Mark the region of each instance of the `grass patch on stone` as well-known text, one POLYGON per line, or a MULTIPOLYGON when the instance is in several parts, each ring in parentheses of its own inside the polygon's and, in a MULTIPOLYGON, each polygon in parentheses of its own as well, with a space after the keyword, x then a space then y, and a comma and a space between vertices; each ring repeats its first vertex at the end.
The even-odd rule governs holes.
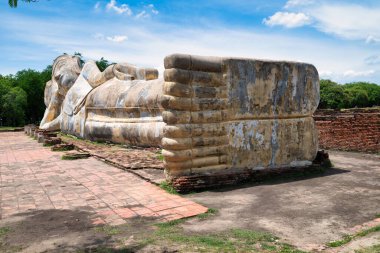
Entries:
POLYGON ((73 160, 82 159, 86 159, 91 156, 89 155, 91 154, 85 153, 68 153, 70 152, 67 153, 63 155, 62 155, 61 159, 64 160, 73 160))
POLYGON ((64 155, 60 158, 63 160, 77 160, 77 158, 70 157, 68 156, 64 156, 64 155))
POLYGON ((75 147, 70 145, 66 145, 56 146, 56 145, 54 146, 50 149, 54 152, 58 152, 67 151, 74 150, 75 147))
POLYGON ((162 189, 171 194, 179 195, 179 194, 171 184, 166 181, 164 181, 160 183, 159 186, 162 189))
POLYGON ((344 245, 350 242, 354 239, 359 237, 363 237, 371 233, 380 231, 380 226, 376 226, 371 228, 363 230, 355 234, 351 235, 346 235, 340 240, 332 241, 326 244, 327 246, 332 247, 339 247, 344 245))

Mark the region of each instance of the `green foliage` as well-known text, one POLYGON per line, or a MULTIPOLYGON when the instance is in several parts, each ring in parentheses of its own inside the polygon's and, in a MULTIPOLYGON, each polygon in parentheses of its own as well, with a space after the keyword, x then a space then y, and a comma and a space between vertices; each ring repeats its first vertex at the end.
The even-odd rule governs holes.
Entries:
POLYGON ((117 228, 117 227, 105 225, 106 226, 102 226, 96 227, 93 229, 97 232, 100 232, 110 236, 112 235, 116 235, 120 233, 121 233, 120 229, 117 228))
POLYGON ((179 195, 178 194, 178 193, 172 185, 166 181, 164 181, 160 183, 159 186, 162 189, 171 194, 179 195))
POLYGON ((164 161, 164 156, 162 154, 162 148, 161 150, 157 152, 157 157, 156 155, 157 159, 159 159, 160 161, 164 161))
POLYGON ((171 194, 179 195, 178 194, 178 193, 171 184, 166 181, 164 181, 160 183, 159 186, 162 189, 171 194))
MULTIPOLYGON (((10 7, 12 8, 16 8, 18 4, 18 0, 9 0, 8 2, 10 7)), ((23 0, 21 1, 28 2, 35 2, 38 0, 23 0)))
POLYGON ((102 57, 101 58, 101 59, 97 61, 96 60, 96 65, 97 65, 100 71, 104 71, 109 65, 112 65, 112 63, 111 63, 107 60, 102 57))
POLYGON ((352 108, 359 107, 357 108, 365 107, 380 106, 380 86, 376 84, 372 83, 360 82, 350 83, 342 85, 328 80, 320 80, 320 95, 321 97, 319 107, 321 109, 333 109, 352 108))
POLYGON ((9 227, 0 227, 0 238, 8 234, 11 230, 9 227))
POLYGON ((200 214, 196 216, 200 219, 205 219, 209 218, 209 217, 214 215, 218 213, 218 210, 213 208, 209 208, 206 213, 200 214))
POLYGON ((15 84, 19 87, 23 89, 27 94, 27 106, 25 109, 25 118, 27 122, 32 123, 36 123, 41 120, 44 114, 45 109, 44 98, 44 91, 47 80, 48 82, 51 78, 51 68, 47 67, 44 71, 40 72, 33 70, 23 70, 16 73, 15 78, 15 84))
POLYGON ((2 119, 2 124, 13 126, 19 126, 24 125, 25 121, 25 114, 24 112, 26 108, 27 104, 27 94, 22 88, 18 87, 11 87, 1 98, 1 106, 2 116, 0 116, 2 119))
POLYGON ((195 234, 191 233, 185 233, 181 225, 181 224, 188 219, 179 220, 156 224, 158 228, 150 239, 150 244, 157 244, 171 245, 172 243, 179 244, 186 247, 182 249, 187 252, 187 250, 202 252, 263 252, 286 253, 305 253, 302 251, 298 250, 291 245, 279 242, 279 238, 269 233, 245 229, 233 229, 218 233, 205 234, 199 233, 195 234))

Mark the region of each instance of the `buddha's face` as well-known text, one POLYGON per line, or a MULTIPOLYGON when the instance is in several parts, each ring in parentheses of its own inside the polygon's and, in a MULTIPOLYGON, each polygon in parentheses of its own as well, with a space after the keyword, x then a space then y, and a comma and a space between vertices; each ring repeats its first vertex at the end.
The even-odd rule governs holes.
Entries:
POLYGON ((69 89, 73 86, 81 71, 82 65, 79 57, 76 56, 62 55, 55 60, 53 67, 52 82, 57 84, 59 91, 61 95, 65 95, 69 89))
POLYGON ((72 87, 80 74, 82 67, 82 65, 79 57, 75 56, 63 55, 57 58, 54 62, 52 70, 52 79, 46 84, 44 98, 46 109, 44 116, 39 127, 43 127, 47 123, 51 122, 59 116, 61 109, 61 107, 68 90, 72 87))

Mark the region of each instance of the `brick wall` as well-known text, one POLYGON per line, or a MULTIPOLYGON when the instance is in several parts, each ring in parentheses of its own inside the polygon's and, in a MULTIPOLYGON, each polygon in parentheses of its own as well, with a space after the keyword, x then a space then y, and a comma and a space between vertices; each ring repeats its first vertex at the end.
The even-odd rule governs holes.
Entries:
POLYGON ((329 149, 366 152, 380 152, 380 108, 366 108, 364 109, 329 110, 318 110, 314 115, 319 134, 319 147, 322 149, 329 149))

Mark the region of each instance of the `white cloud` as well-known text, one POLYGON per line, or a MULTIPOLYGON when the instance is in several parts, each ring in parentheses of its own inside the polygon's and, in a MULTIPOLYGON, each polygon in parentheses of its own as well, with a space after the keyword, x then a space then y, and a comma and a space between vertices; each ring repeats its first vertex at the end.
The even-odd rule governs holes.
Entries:
POLYGON ((347 39, 364 40, 368 43, 380 42, 380 7, 372 7, 372 8, 363 6, 348 4, 342 4, 338 5, 330 4, 322 4, 324 5, 314 7, 307 10, 316 22, 316 28, 323 32, 341 37, 347 39))
POLYGON ((288 0, 284 8, 290 8, 298 6, 303 6, 312 4, 316 1, 312 0, 288 0))
POLYGON ((149 4, 147 7, 149 8, 152 13, 156 15, 159 14, 159 11, 155 9, 154 5, 153 4, 149 4))
POLYGON ((136 15, 136 17, 137 19, 142 18, 146 18, 151 16, 144 10, 142 11, 136 15))
POLYGON ((117 35, 110 37, 106 37, 107 40, 113 42, 120 43, 125 41, 129 38, 127 36, 123 35, 117 35))
POLYGON ((369 35, 366 40, 365 42, 368 44, 379 43, 380 41, 380 39, 378 38, 373 37, 375 36, 369 35))
POLYGON ((120 43, 125 41, 128 40, 128 36, 124 35, 105 36, 105 35, 101 33, 97 33, 92 36, 97 40, 105 40, 117 43, 120 43))
POLYGON ((373 55, 368 57, 364 60, 367 65, 376 65, 380 64, 380 55, 373 55))
POLYGON ((96 2, 95 6, 94 4, 94 9, 96 10, 100 9, 101 2, 100 4, 100 2, 96 2))
POLYGON ((329 78, 333 76, 334 74, 332 71, 328 70, 320 70, 319 72, 319 76, 322 78, 329 78))
POLYGON ((125 13, 126 15, 130 16, 132 15, 132 11, 127 4, 122 4, 119 6, 117 6, 117 4, 116 0, 110 0, 110 1, 106 6, 107 10, 112 10, 116 12, 117 14, 121 14, 125 13))
POLYGON ((376 72, 373 70, 361 71, 349 70, 348 70, 343 73, 344 78, 345 77, 367 77, 372 75, 376 72))
POLYGON ((149 4, 149 5, 144 6, 144 10, 140 11, 136 16, 137 19, 143 18, 147 18, 151 17, 151 14, 158 15, 159 13, 159 11, 155 9, 154 5, 153 4, 149 4))
POLYGON ((284 26, 290 28, 310 24, 318 30, 324 33, 334 35, 343 39, 356 40, 362 40, 369 44, 380 44, 380 13, 380 8, 379 4, 370 6, 366 5, 364 1, 363 4, 344 3, 344 1, 332 1, 322 0, 318 1, 312 0, 288 0, 285 5, 284 8, 293 10, 298 12, 278 12, 263 21, 267 26, 276 26, 274 25, 284 26))
POLYGON ((269 26, 283 26, 289 28, 293 28, 303 26, 309 24, 311 21, 310 17, 303 13, 299 13, 281 12, 276 12, 276 13, 268 18, 263 20, 263 23, 269 26))
MULTIPOLYGON (((18 41, 20 45, 29 44, 28 48, 36 48, 35 56, 39 65, 34 65, 29 61, 27 67, 42 69, 58 55, 64 52, 70 53, 79 52, 89 59, 99 59, 103 57, 111 62, 123 62, 127 61, 140 67, 154 67, 162 71, 164 57, 170 54, 179 53, 202 55, 227 56, 291 61, 298 60, 310 63, 316 66, 322 78, 327 78, 340 83, 356 81, 367 81, 380 83, 380 66, 375 65, 368 68, 363 56, 379 55, 371 47, 353 42, 341 43, 333 40, 316 37, 270 33, 263 31, 253 31, 249 29, 229 28, 225 26, 213 26, 196 28, 175 24, 162 23, 158 21, 139 22, 139 20, 131 19, 128 26, 121 22, 104 22, 95 26, 90 22, 84 23, 80 26, 77 25, 80 20, 69 20, 59 19, 49 22, 38 17, 21 19, 19 15, 10 15, 3 18, 4 31, 18 41), (111 23, 113 31, 118 31, 117 36, 128 35, 128 43, 113 43, 107 40, 107 36, 113 39, 115 34, 108 34, 111 23), (26 23, 35 28, 33 30, 29 29, 26 23), (363 72, 362 76, 358 76, 357 72, 363 72), (44 57, 39 56, 42 52, 44 57), (356 70, 350 72, 346 70, 356 70), (363 73, 368 75, 363 77, 363 73)), ((15 49, 9 50, 0 48, 0 52, 8 59, 18 57, 24 60, 25 54, 20 51, 24 48, 14 44, 15 49), (13 53, 8 55, 8 51, 13 53)), ((18 66, 9 60, 6 67, 18 66)))

